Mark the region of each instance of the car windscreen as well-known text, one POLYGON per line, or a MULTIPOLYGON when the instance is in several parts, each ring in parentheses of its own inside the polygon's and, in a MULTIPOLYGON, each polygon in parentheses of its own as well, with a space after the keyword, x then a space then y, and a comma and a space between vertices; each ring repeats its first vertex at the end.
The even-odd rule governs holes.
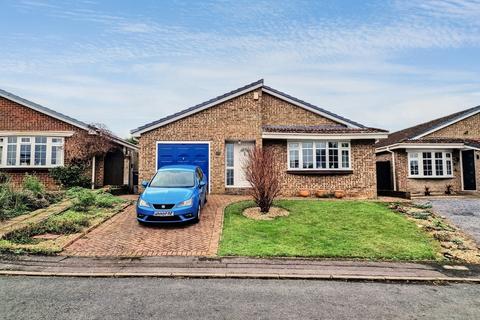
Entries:
POLYGON ((195 185, 194 175, 194 171, 170 170, 161 170, 163 171, 158 171, 150 183, 150 187, 179 188, 189 188, 195 185))

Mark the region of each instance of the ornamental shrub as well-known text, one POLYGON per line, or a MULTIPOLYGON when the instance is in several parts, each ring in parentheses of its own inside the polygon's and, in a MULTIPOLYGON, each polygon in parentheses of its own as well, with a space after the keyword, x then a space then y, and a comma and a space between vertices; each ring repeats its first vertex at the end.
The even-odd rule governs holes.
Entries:
POLYGON ((24 191, 29 191, 36 195, 44 194, 45 192, 45 187, 42 183, 35 175, 31 175, 27 173, 25 175, 23 179, 22 186, 24 191))
POLYGON ((94 205, 96 201, 96 197, 95 193, 89 190, 85 189, 82 189, 84 190, 78 192, 75 198, 73 198, 73 209, 76 211, 87 211, 91 208, 90 207, 94 205))
POLYGON ((62 167, 57 167, 50 169, 50 176, 64 187, 69 188, 77 186, 80 187, 90 187, 90 178, 85 175, 86 170, 85 165, 81 164, 72 164, 62 167))

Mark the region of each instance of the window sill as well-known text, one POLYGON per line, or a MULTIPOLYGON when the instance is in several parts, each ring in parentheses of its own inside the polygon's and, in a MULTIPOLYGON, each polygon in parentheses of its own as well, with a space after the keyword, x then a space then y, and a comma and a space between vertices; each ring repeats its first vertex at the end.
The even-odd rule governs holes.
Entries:
POLYGON ((3 170, 29 170, 36 169, 34 170, 43 169, 48 169, 55 168, 60 166, 62 165, 58 165, 54 166, 0 166, 0 169, 3 170))
POLYGON ((409 179, 450 179, 454 178, 453 174, 452 176, 408 176, 409 179))
POLYGON ((228 189, 248 189, 252 187, 250 186, 240 186, 230 185, 226 185, 225 188, 228 189))
POLYGON ((345 175, 352 174, 354 170, 348 169, 328 170, 323 170, 303 169, 291 169, 287 170, 288 175, 289 174, 300 175, 345 175))

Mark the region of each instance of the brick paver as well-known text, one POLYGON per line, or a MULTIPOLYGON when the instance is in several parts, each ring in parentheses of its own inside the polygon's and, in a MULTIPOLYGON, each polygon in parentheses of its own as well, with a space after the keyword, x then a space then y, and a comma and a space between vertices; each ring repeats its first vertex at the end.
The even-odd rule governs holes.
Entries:
POLYGON ((157 226, 143 226, 137 223, 135 215, 135 206, 128 207, 125 212, 120 213, 66 248, 62 253, 63 255, 84 256, 132 256, 136 257, 143 256, 211 256, 216 255, 223 223, 223 210, 230 203, 243 199, 243 197, 222 195, 209 195, 207 205, 203 208, 200 222, 195 224, 157 226))

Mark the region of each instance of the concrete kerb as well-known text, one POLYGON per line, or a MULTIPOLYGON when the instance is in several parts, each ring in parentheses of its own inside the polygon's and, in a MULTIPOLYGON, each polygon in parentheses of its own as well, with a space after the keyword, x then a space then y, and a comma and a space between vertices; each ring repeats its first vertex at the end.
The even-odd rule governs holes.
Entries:
POLYGON ((432 283, 471 283, 480 284, 480 278, 439 277, 385 276, 370 276, 364 275, 360 276, 350 275, 328 275, 304 274, 270 273, 234 273, 222 272, 214 273, 192 272, 160 272, 156 271, 147 273, 143 272, 136 273, 132 272, 52 272, 30 271, 0 270, 0 276, 25 276, 48 277, 67 277, 90 278, 187 278, 216 279, 220 278, 243 279, 260 279, 271 280, 275 279, 292 280, 321 280, 344 281, 359 281, 382 282, 399 282, 432 283))

